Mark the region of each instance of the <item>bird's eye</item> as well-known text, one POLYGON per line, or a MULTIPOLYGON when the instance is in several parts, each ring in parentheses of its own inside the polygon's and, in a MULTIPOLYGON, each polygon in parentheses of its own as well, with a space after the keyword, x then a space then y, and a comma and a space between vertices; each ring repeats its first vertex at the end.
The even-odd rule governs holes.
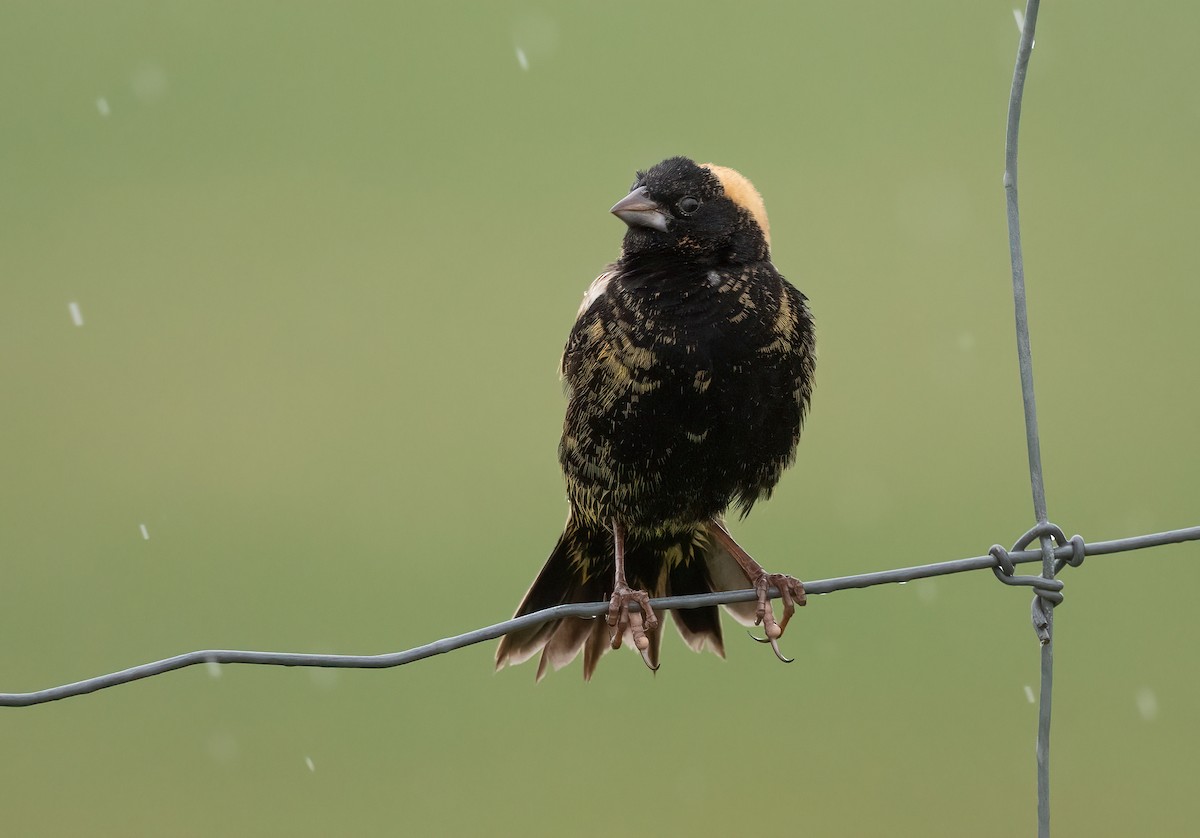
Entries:
POLYGON ((688 196, 681 199, 678 203, 678 207, 681 213, 685 215, 691 215, 700 207, 700 201, 693 197, 688 196))

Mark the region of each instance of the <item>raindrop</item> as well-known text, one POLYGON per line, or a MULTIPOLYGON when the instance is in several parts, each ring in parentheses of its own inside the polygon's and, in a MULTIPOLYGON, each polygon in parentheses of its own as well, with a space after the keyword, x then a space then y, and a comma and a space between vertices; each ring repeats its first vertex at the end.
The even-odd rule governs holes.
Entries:
POLYGON ((512 27, 512 43, 515 49, 517 60, 523 70, 528 70, 530 60, 539 62, 540 67, 557 52, 560 37, 558 24, 546 16, 534 14, 518 19, 512 27))
POLYGON ((309 756, 305 756, 305 762, 310 772, 315 772, 315 765, 313 759, 309 756))
POLYGON ((1033 689, 1030 685, 1024 685, 1024 691, 1027 701, 1031 704, 1035 703, 1035 697, 1033 689))
POLYGON ((110 108, 106 98, 104 97, 100 97, 95 100, 96 107, 101 117, 108 117, 110 114, 110 108))
POLYGON ((75 326, 83 326, 83 320, 80 308, 77 302, 71 301, 68 306, 72 320, 75 326))
POLYGON ((162 98, 167 91, 168 83, 166 74, 161 67, 151 64, 145 64, 137 69, 130 78, 130 86, 135 96, 143 102, 152 103, 162 98))
POLYGON ((1136 697, 1136 702, 1139 713, 1144 720, 1150 721, 1156 718, 1159 710, 1158 700, 1154 691, 1148 687, 1144 687, 1137 692, 1136 697))
MULTIPOLYGON (((1019 33, 1023 34, 1025 26, 1025 15, 1023 10, 1018 8, 1013 10, 1013 14, 1019 33)), ((1037 45, 1035 40, 1031 45, 1031 49, 1037 45)))
POLYGON ((147 524, 143 523, 139 525, 141 534, 144 540, 149 540, 150 537, 148 531, 147 524))

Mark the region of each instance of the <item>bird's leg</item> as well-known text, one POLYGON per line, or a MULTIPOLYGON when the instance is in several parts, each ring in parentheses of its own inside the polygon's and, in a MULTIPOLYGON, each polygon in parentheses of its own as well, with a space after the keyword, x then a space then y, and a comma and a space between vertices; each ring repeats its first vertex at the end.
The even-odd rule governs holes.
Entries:
POLYGON ((806 595, 802 582, 785 574, 769 573, 748 554, 732 537, 721 522, 714 519, 709 522, 708 529, 713 538, 734 558, 757 592, 756 624, 762 624, 766 635, 765 641, 770 643, 777 657, 783 662, 792 662, 781 654, 777 641, 782 635, 797 606, 806 605, 806 595), (784 604, 783 616, 781 622, 776 622, 768 595, 771 586, 778 589, 784 604))
POLYGON ((635 645, 647 666, 654 671, 658 668, 650 659, 650 641, 645 632, 654 631, 660 622, 649 604, 649 597, 646 591, 631 589, 627 582, 625 572, 625 547, 626 533, 624 525, 614 518, 612 525, 614 542, 615 583, 607 618, 608 625, 615 629, 610 643, 613 649, 620 648, 625 630, 630 630, 635 645), (636 603, 638 608, 631 608, 630 603, 636 603))

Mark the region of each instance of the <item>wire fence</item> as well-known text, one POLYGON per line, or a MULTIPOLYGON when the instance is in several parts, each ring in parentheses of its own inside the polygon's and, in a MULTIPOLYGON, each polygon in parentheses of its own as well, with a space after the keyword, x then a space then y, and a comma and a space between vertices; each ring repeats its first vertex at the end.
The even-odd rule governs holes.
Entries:
MULTIPOLYGON (((609 602, 561 605, 398 652, 374 655, 315 654, 234 650, 207 650, 190 652, 81 681, 27 693, 0 693, 0 706, 30 706, 82 695, 187 667, 208 664, 239 664, 376 669, 397 667, 498 638, 510 632, 565 617, 596 618, 608 613, 609 602)), ((1048 593, 1061 599, 1061 580, 1046 580, 1039 576, 1015 576, 1012 569, 1014 565, 1043 561, 1041 550, 1007 550, 997 545, 986 555, 808 582, 804 586, 809 595, 819 595, 990 568, 1007 584, 1037 586, 1049 581, 1048 593)), ((1055 560, 1063 565, 1079 563, 1080 557, 1105 555, 1200 539, 1200 526, 1190 528, 1085 544, 1078 536, 1054 551, 1055 560)), ((657 611, 754 601, 758 594, 753 589, 650 599, 650 606, 657 611)), ((771 588, 770 597, 778 598, 778 590, 771 588)), ((1024 537, 1035 538, 1037 527, 1024 537)))
MULTIPOLYGON (((1033 624, 1041 646, 1041 674, 1036 754, 1038 838, 1050 838, 1050 742, 1053 672, 1053 627, 1055 606, 1063 601, 1063 582, 1056 577, 1067 566, 1079 567, 1086 557, 1115 554, 1200 539, 1200 526, 1089 543, 1077 534, 1069 539, 1059 527, 1049 522, 1040 451, 1020 227, 1017 184, 1018 140, 1022 101, 1039 8, 1039 0, 1028 0, 1023 19, 1017 15, 1021 32, 1008 108, 1004 172, 1017 344, 1035 525, 1008 549, 996 544, 985 555, 804 583, 808 594, 818 595, 989 568, 1006 585, 1031 587, 1035 594, 1032 606, 1033 624), (1041 575, 1016 575, 1016 565, 1041 562, 1041 575)), ((195 651, 68 684, 26 693, 0 693, 0 706, 19 707, 37 705, 86 694, 199 664, 238 664, 375 669, 396 667, 498 638, 508 633, 566 617, 597 618, 608 612, 609 602, 561 605, 399 652, 375 655, 314 654, 233 650, 195 651)), ((650 599, 650 606, 658 611, 754 601, 758 596, 753 589, 650 599)), ((770 596, 777 599, 779 592, 772 587, 770 596)))

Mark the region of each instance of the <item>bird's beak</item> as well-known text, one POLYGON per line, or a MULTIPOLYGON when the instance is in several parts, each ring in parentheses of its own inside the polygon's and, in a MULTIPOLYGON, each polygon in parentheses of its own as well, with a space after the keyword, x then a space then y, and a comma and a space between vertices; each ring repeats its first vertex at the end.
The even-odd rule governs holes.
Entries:
POLYGON ((611 208, 611 212, 631 227, 639 226, 646 227, 666 232, 668 227, 668 216, 662 207, 648 197, 646 187, 642 186, 632 191, 611 208))

